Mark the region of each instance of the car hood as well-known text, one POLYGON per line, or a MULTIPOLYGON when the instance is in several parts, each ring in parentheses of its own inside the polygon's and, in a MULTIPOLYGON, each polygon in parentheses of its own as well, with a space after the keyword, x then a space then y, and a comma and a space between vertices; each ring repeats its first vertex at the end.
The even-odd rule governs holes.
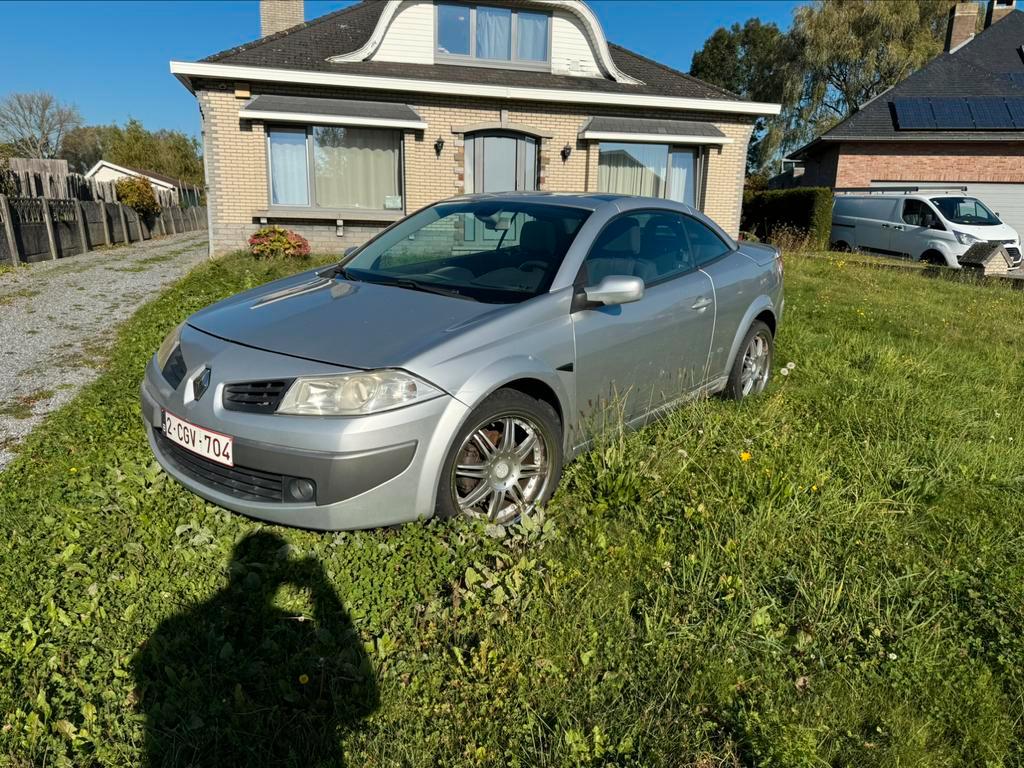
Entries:
POLYGON ((311 272, 277 281, 214 304, 189 318, 188 324, 213 336, 259 349, 326 363, 365 369, 403 366, 418 355, 491 317, 507 310, 508 306, 482 303, 395 287, 323 277, 311 272))
POLYGON ((966 233, 983 240, 990 241, 1012 241, 1017 242, 1019 239, 1018 233, 1011 227, 1004 223, 997 225, 986 225, 982 226, 974 225, 949 223, 948 226, 955 230, 966 233))

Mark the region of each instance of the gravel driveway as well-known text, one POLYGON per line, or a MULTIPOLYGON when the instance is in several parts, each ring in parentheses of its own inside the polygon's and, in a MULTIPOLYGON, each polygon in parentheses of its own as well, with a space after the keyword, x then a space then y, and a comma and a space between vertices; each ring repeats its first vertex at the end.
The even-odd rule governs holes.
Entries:
POLYGON ((130 316, 138 307, 207 257, 206 233, 188 233, 44 263, 0 273, 0 469, 12 460, 16 444, 50 412, 71 399, 78 390, 96 376, 98 366, 118 324, 130 316))

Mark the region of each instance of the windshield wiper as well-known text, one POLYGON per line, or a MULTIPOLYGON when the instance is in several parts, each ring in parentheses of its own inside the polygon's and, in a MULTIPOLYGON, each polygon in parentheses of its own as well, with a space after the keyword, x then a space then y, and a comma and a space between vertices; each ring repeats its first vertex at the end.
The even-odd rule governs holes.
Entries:
POLYGON ((323 276, 331 278, 340 277, 343 279, 356 282, 360 281, 360 278, 355 276, 341 264, 338 264, 325 274, 323 276))
POLYGON ((464 294, 456 288, 443 286, 407 278, 388 277, 375 275, 373 279, 365 281, 377 284, 393 286, 451 297, 476 301, 473 297, 464 294))

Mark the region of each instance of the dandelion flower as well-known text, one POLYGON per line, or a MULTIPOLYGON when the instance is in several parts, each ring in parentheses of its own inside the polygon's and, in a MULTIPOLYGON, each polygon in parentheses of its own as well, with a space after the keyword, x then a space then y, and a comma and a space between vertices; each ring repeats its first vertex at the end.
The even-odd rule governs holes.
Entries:
POLYGON ((790 369, 786 368, 782 368, 779 373, 783 376, 788 376, 790 372, 790 369))
POLYGON ((811 488, 812 492, 817 492, 818 490, 818 486, 815 484, 813 484, 811 488))
POLYGON ((793 370, 796 366, 795 362, 791 361, 787 363, 785 367, 789 370, 793 370))
POLYGON ((309 676, 306 674, 301 674, 298 679, 299 683, 303 685, 305 685, 309 683, 309 676))
POLYGON ((749 462, 752 457, 751 453, 748 451, 742 451, 739 455, 741 461, 745 462, 749 462))
POLYGON ((77 467, 71 467, 69 471, 71 472, 69 473, 77 473, 78 471, 77 467))

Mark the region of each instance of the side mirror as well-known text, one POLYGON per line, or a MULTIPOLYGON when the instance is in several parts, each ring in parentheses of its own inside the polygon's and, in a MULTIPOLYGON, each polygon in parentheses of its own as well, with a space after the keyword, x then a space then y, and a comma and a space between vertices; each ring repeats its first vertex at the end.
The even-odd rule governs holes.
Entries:
POLYGON ((637 301, 643 298, 645 290, 644 282, 640 277, 612 275, 604 278, 595 286, 585 288, 584 293, 586 300, 591 303, 609 306, 629 303, 637 301))
POLYGON ((344 250, 344 257, 347 258, 353 254, 357 249, 358 251, 358 246, 350 246, 344 250))
POLYGON ((938 230, 944 230, 945 228, 939 220, 935 218, 932 218, 927 221, 926 225, 929 229, 938 230))

